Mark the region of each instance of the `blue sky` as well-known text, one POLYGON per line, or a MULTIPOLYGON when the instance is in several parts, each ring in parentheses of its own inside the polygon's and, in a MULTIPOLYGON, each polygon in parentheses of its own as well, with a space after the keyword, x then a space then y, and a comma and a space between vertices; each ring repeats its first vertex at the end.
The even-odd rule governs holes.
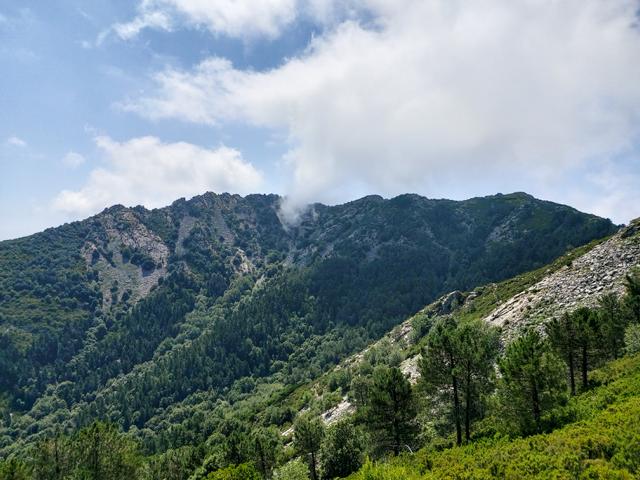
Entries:
POLYGON ((343 202, 371 192, 389 196, 409 191, 432 197, 461 198, 520 190, 623 222, 640 215, 640 38, 637 0, 586 0, 509 2, 505 0, 268 0, 0 1, 0 8, 0 239, 13 238, 93 214, 114 203, 156 207, 206 191, 273 192, 288 196, 285 212, 295 215, 308 201, 343 202))

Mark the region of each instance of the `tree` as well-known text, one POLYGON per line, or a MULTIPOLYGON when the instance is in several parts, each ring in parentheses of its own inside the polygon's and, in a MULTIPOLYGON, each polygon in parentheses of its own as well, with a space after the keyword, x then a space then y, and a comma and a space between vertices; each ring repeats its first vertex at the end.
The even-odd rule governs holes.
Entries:
POLYGON ((471 421, 481 414, 481 396, 489 392, 493 384, 493 367, 498 350, 499 338, 497 329, 480 320, 456 323, 451 317, 437 323, 429 334, 421 363, 422 377, 421 383, 429 393, 444 392, 451 397, 453 417, 456 429, 456 440, 458 445, 462 443, 462 423, 464 423, 465 440, 469 443, 471 436, 471 421))
POLYGON ((11 458, 0 463, 0 479, 5 480, 29 480, 31 477, 29 470, 26 464, 20 460, 15 458, 11 458))
POLYGON ((623 304, 624 313, 627 319, 631 323, 640 323, 640 273, 636 270, 634 273, 627 275, 625 285, 626 289, 626 293, 623 304))
POLYGON ((592 366, 593 355, 601 336, 599 320, 599 317, 595 311, 586 307, 581 307, 572 313, 573 320, 580 363, 582 390, 586 391, 588 387, 588 374, 589 370, 592 366))
POLYGON ((118 430, 115 425, 101 422, 94 422, 71 436, 57 435, 53 438, 40 441, 33 450, 32 455, 33 473, 35 478, 46 480, 60 480, 68 478, 80 478, 88 480, 116 480, 124 478, 138 478, 141 461, 138 445, 135 441, 118 430))
POLYGON ((474 417, 481 415, 481 395, 490 392, 493 386, 494 368, 495 360, 498 353, 499 341, 498 330, 482 320, 459 323, 456 332, 456 344, 459 356, 458 371, 460 376, 464 401, 464 413, 465 439, 468 443, 471 438, 471 422, 474 417))
POLYGON ((84 480, 113 480, 127 478, 136 478, 140 462, 140 457, 137 444, 131 439, 120 433, 114 425, 100 422, 96 422, 77 433, 72 440, 72 447, 76 457, 76 470, 84 480))
POLYGON ((317 458, 325 432, 324 426, 321 420, 316 417, 311 417, 306 415, 297 419, 294 425, 294 447, 300 454, 309 455, 312 480, 318 480, 317 458))
POLYGON ((462 445, 462 421, 458 371, 458 349, 456 343, 455 333, 456 325, 454 320, 450 317, 445 317, 432 327, 427 337, 427 343, 420 364, 422 385, 431 393, 440 392, 444 389, 451 398, 452 404, 452 414, 456 432, 456 445, 462 445))
POLYGON ((34 452, 33 473, 38 479, 47 480, 61 480, 68 475, 73 465, 71 456, 72 450, 66 437, 57 434, 54 438, 41 441, 35 447, 34 452))
MULTIPOLYGON (((202 456, 202 452, 197 448, 188 446, 170 450, 160 455, 157 455, 147 458, 140 475, 139 480, 154 480, 160 478, 163 480, 183 480, 188 477, 202 465, 203 461, 202 456)), ((197 476, 197 478, 203 478, 204 474, 197 476)))
POLYGON ((627 319, 623 313, 621 304, 618 298, 615 294, 605 294, 599 301, 598 309, 599 321, 604 342, 604 352, 608 358, 618 358, 622 351, 624 334, 625 329, 628 323, 627 319))
POLYGON ((383 451, 390 449, 394 455, 398 455, 402 449, 413 442, 417 431, 416 416, 416 405, 411 386, 407 379, 397 367, 390 368, 385 366, 380 366, 374 369, 373 380, 366 405, 362 416, 371 431, 379 449, 383 451))
POLYGON ((299 459, 294 459, 274 471, 273 480, 308 480, 310 473, 308 466, 304 462, 299 459))
POLYGON ((337 477, 341 478, 346 477, 360 468, 362 464, 364 447, 361 436, 353 423, 349 420, 342 420, 328 428, 326 436, 322 444, 321 452, 322 464, 322 475, 324 480, 330 480, 337 477))
POLYGON ((506 411, 510 411, 520 424, 520 430, 522 434, 540 433, 543 429, 543 416, 550 410, 561 403, 565 394, 564 366, 562 362, 551 350, 549 345, 537 330, 531 329, 508 346, 504 356, 499 362, 499 366, 502 377, 500 384, 500 392, 503 405, 506 411))
POLYGON ((265 479, 271 477, 271 473, 277 462, 281 447, 280 434, 275 428, 270 428, 266 429, 262 428, 253 432, 251 440, 252 454, 255 466, 265 479))
POLYGON ((249 460, 250 440, 245 430, 245 426, 235 419, 231 419, 224 422, 221 427, 221 432, 223 436, 222 449, 223 462, 221 466, 226 464, 235 465, 243 464, 249 460))
POLYGON ((253 465, 246 462, 245 464, 229 466, 211 473, 207 476, 207 480, 260 480, 260 475, 253 465))
POLYGON ((575 371, 575 366, 578 348, 576 333, 576 327, 573 316, 568 313, 564 313, 560 318, 551 320, 546 326, 547 333, 550 340, 555 349, 564 360, 568 368, 568 377, 571 395, 575 396, 576 392, 575 371))
POLYGON ((624 340, 625 346, 625 353, 628 355, 634 355, 640 353, 640 324, 633 324, 628 326, 625 332, 624 340))

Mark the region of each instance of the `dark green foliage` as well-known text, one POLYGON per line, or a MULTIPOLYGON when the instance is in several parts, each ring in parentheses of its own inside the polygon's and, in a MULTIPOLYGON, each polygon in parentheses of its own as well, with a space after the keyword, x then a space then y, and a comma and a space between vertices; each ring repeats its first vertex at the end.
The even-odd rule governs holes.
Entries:
POLYGON ((598 345, 598 343, 602 341, 599 320, 597 312, 589 308, 583 307, 573 312, 571 316, 573 319, 577 350, 581 376, 581 385, 583 390, 588 389, 588 373, 593 363, 595 351, 598 345))
POLYGON ((123 260, 125 263, 129 262, 134 265, 141 267, 144 272, 149 272, 155 269, 156 265, 152 257, 138 249, 123 245, 120 249, 123 260))
POLYGON ((552 352, 548 342, 535 330, 529 330, 507 347, 504 357, 499 360, 500 371, 502 376, 500 384, 500 396, 504 410, 519 426, 519 431, 523 434, 541 433, 545 428, 545 416, 554 408, 563 402, 565 394, 564 366, 561 360, 552 352))
POLYGON ((322 476, 323 480, 331 480, 335 478, 342 478, 347 476, 359 469, 362 464, 365 449, 363 444, 362 435, 350 420, 342 420, 328 428, 321 450, 322 476))
POLYGON ((119 480, 125 478, 136 478, 140 472, 141 460, 136 443, 124 435, 113 425, 97 422, 69 437, 59 435, 49 440, 43 440, 34 448, 32 470, 34 479, 61 480, 67 478, 80 478, 90 480, 119 480))
POLYGON ((417 406, 410 383, 399 369, 380 366, 374 372, 366 403, 361 412, 361 417, 371 432, 378 451, 383 452, 391 451, 395 456, 414 444, 417 428, 416 420, 417 406))
POLYGON ((281 436, 278 430, 274 428, 261 428, 252 432, 250 442, 251 452, 253 459, 253 463, 264 479, 271 478, 272 471, 278 463, 282 449, 281 436))
POLYGON ((634 318, 626 306, 634 304, 640 291, 633 288, 634 277, 630 276, 627 281, 627 292, 621 301, 613 294, 606 294, 599 299, 597 308, 589 308, 583 307, 571 312, 563 314, 560 318, 553 319, 547 323, 546 328, 550 340, 558 353, 563 359, 567 365, 570 391, 572 395, 576 395, 576 375, 580 373, 582 390, 587 390, 589 371, 606 361, 617 358, 624 352, 625 338, 625 331, 634 318))
POLYGON ((561 358, 565 361, 568 371, 568 380, 571 395, 576 395, 576 374, 578 355, 578 340, 575 322, 575 317, 568 313, 564 313, 560 318, 552 319, 546 326, 548 336, 555 349, 561 358))
MULTIPOLYGON (((205 456, 218 468, 227 466, 234 452, 222 453, 224 442, 215 441, 230 412, 260 389, 274 388, 237 416, 254 428, 242 428, 239 434, 249 438, 251 431, 274 422, 280 427, 292 421, 295 410, 277 407, 277 399, 318 376, 442 293, 498 279, 541 265, 572 246, 614 231, 610 222, 520 194, 473 199, 465 202, 433 201, 409 194, 388 201, 374 196, 332 208, 315 204, 296 226, 284 226, 278 218, 279 197, 260 195, 242 196, 207 194, 160 210, 115 206, 94 217, 22 239, 0 243, 0 456, 19 451, 61 428, 70 432, 100 418, 111 420, 140 440, 146 454, 158 454, 211 440, 205 456)), ((346 391, 353 378, 335 376, 331 384, 346 391)), ((252 460, 249 445, 232 462, 252 460)))
POLYGON ((624 336, 625 352, 630 355, 634 355, 640 353, 640 324, 632 324, 627 327, 624 336))
POLYGON ((230 466, 211 473, 205 478, 208 480, 263 480, 259 473, 252 464, 247 463, 236 466, 230 466))
POLYGON ((24 462, 16 458, 12 458, 5 461, 4 462, 0 461, 0 480, 29 480, 32 478, 30 474, 28 466, 24 462))
POLYGON ((614 359, 619 357, 623 351, 623 340, 625 328, 627 327, 629 320, 624 314, 620 300, 615 294, 607 294, 601 298, 597 309, 598 321, 602 336, 600 340, 603 344, 601 348, 603 356, 609 359, 614 359))
POLYGON ((472 421, 483 416, 484 408, 483 397, 492 391, 493 381, 493 367, 498 351, 498 331, 480 320, 457 322, 452 317, 446 317, 434 325, 429 332, 420 364, 421 374, 421 384, 427 392, 437 397, 442 395, 448 399, 445 403, 455 426, 456 442, 459 446, 462 442, 463 428, 465 440, 469 442, 471 438, 471 425, 472 421))
POLYGON ((451 412, 456 434, 456 442, 459 446, 462 442, 462 411, 460 387, 460 379, 458 373, 458 347, 455 333, 456 325, 454 318, 446 317, 434 325, 429 332, 426 345, 420 365, 422 384, 428 392, 433 394, 440 393, 450 398, 451 412))
POLYGON ((626 287, 627 295, 623 304, 625 315, 629 322, 637 324, 640 324, 640 273, 636 271, 634 274, 627 276, 626 283, 626 287))
POLYGON ((296 420, 294 427, 294 446, 297 452, 303 455, 308 456, 311 475, 312 480, 318 480, 318 454, 320 450, 325 433, 324 427, 320 419, 307 416, 303 416, 296 420))
POLYGON ((498 352, 499 342, 498 330, 492 327, 482 320, 462 322, 458 325, 455 332, 458 360, 455 375, 459 377, 462 394, 462 407, 464 422, 465 439, 468 443, 471 439, 471 424, 474 420, 483 418, 486 408, 483 398, 493 392, 494 382, 494 366, 498 352))
POLYGON ((366 464, 358 473, 351 476, 348 480, 373 480, 494 479, 498 478, 535 480, 558 479, 615 479, 630 480, 639 477, 640 471, 640 356, 634 356, 609 363, 600 370, 593 372, 593 383, 598 385, 595 389, 571 398, 571 408, 578 412, 577 421, 549 433, 514 439, 502 436, 480 440, 459 448, 437 450, 427 447, 413 456, 404 456, 379 464, 366 464))
POLYGON ((188 447, 181 447, 147 459, 139 475, 141 480, 155 480, 159 478, 166 480, 182 480, 187 478, 202 464, 202 448, 188 447))

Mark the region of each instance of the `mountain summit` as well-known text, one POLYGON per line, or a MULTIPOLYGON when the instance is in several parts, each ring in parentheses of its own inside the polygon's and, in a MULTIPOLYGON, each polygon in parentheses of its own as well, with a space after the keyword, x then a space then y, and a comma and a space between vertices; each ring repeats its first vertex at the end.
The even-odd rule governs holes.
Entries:
POLYGON ((184 431, 177 437, 170 418, 187 405, 228 399, 230 389, 252 389, 261 378, 294 385, 311 379, 376 338, 414 312, 448 291, 469 289, 542 266, 571 248, 617 231, 610 221, 520 193, 469 199, 465 201, 437 200, 406 194, 388 200, 374 195, 338 206, 312 205, 293 226, 280 219, 281 198, 275 195, 236 195, 207 193, 189 200, 180 199, 165 208, 152 210, 114 206, 93 217, 16 240, 0 242, 0 408, 3 414, 0 448, 15 449, 59 428, 74 429, 100 417, 140 432, 149 451, 158 451, 205 439, 208 431, 184 431))

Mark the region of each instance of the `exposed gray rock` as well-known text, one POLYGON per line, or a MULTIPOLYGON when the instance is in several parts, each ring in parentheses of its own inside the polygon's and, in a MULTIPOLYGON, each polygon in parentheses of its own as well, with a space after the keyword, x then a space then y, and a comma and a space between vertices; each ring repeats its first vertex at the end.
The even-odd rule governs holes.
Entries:
POLYGON ((131 291, 131 301, 136 301, 146 296, 165 274, 169 255, 169 248, 164 243, 161 238, 152 232, 138 220, 132 211, 125 209, 118 209, 103 215, 102 220, 107 237, 101 242, 95 240, 86 242, 82 250, 82 254, 89 266, 98 270, 100 287, 103 295, 103 304, 108 305, 116 300, 120 300, 126 291, 131 291), (130 247, 147 255, 154 261, 156 268, 152 271, 145 271, 140 267, 123 261, 121 246, 130 247), (111 289, 113 286, 117 286, 117 291, 112 299, 111 289), (110 255, 109 259, 104 256, 110 255))
POLYGON ((640 225, 634 221, 631 225, 559 270, 546 276, 540 281, 500 305, 484 318, 490 323, 502 327, 505 338, 509 338, 519 329, 528 325, 537 324, 582 306, 595 307, 602 296, 610 293, 620 296, 625 292, 624 283, 627 274, 640 265, 640 236, 635 234, 640 230, 640 225))

